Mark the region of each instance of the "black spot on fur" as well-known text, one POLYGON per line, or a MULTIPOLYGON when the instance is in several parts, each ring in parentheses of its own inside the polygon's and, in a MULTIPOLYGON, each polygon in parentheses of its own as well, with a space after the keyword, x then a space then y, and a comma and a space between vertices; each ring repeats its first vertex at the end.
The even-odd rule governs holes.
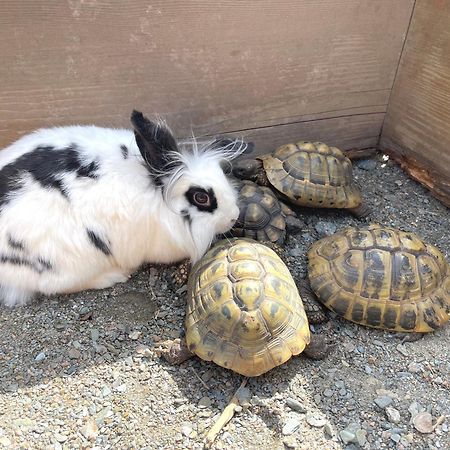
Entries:
POLYGON ((12 162, 0 169, 0 207, 8 202, 11 193, 21 188, 23 176, 29 175, 45 189, 54 189, 60 192, 63 197, 68 198, 68 191, 62 180, 62 176, 67 173, 76 173, 77 177, 87 177, 93 179, 97 178, 99 165, 97 161, 86 162, 81 159, 79 150, 74 143, 68 147, 61 149, 56 149, 51 146, 39 146, 32 151, 22 155, 12 162))
POLYGON ((87 165, 83 166, 79 166, 81 167, 76 171, 78 177, 86 177, 94 179, 97 179, 99 176, 98 171, 99 167, 99 163, 97 161, 93 161, 87 165))
POLYGON ((126 146, 122 144, 120 147, 122 154, 123 158, 126 159, 127 159, 129 154, 129 150, 128 150, 127 146, 126 146))
POLYGON ((197 186, 191 186, 185 194, 186 197, 190 204, 196 207, 199 211, 208 212, 212 212, 217 209, 217 200, 214 192, 212 188, 210 188, 207 190, 197 186), (195 202, 194 198, 197 193, 205 194, 209 196, 209 205, 202 205, 195 202))
POLYGON ((107 243, 98 236, 94 231, 87 229, 86 231, 89 239, 94 246, 103 253, 108 256, 111 255, 111 251, 107 243))
POLYGON ((10 235, 8 235, 8 244, 11 248, 15 250, 19 250, 23 251, 24 249, 24 244, 20 241, 16 240, 10 235))
POLYGON ((40 274, 45 271, 49 271, 52 270, 52 266, 49 262, 44 260, 40 258, 36 261, 22 257, 15 256, 3 254, 0 254, 0 263, 21 266, 25 266, 35 271, 40 274))
POLYGON ((47 261, 40 257, 38 259, 38 263, 41 268, 44 269, 41 271, 48 270, 52 270, 53 267, 52 267, 51 263, 47 261))

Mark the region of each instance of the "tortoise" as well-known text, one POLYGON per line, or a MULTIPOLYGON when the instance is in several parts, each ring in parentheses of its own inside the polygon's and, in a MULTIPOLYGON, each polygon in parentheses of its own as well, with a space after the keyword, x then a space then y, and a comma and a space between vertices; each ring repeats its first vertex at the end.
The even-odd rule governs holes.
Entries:
POLYGON ((313 359, 322 359, 327 355, 331 347, 327 346, 322 336, 310 334, 308 321, 302 301, 295 283, 288 269, 278 255, 269 246, 247 238, 233 238, 220 241, 208 251, 204 257, 194 265, 189 275, 187 310, 185 323, 186 339, 173 343, 162 354, 172 363, 179 363, 194 354, 207 361, 212 361, 219 365, 246 376, 258 376, 285 362, 293 356, 302 353, 313 359))
POLYGON ((340 316, 358 324, 393 331, 409 333, 423 333, 432 332, 446 323, 450 317, 450 267, 443 255, 435 246, 424 243, 416 234, 376 224, 363 227, 350 227, 315 242, 308 251, 308 275, 311 287, 320 302, 340 316))
POLYGON ((259 241, 281 244, 285 241, 286 235, 286 231, 290 231, 294 232, 299 230, 305 225, 296 217, 294 212, 286 205, 278 200, 274 194, 268 187, 260 186, 251 181, 244 180, 240 185, 238 191, 238 205, 240 209, 240 216, 232 229, 228 234, 231 236, 252 238, 259 241))
POLYGON ((366 217, 369 212, 368 207, 364 203, 359 189, 354 182, 353 178, 351 161, 336 147, 331 147, 321 142, 300 141, 295 144, 287 144, 276 149, 273 153, 260 156, 254 159, 243 159, 233 163, 233 174, 238 178, 251 180, 263 186, 270 186, 284 198, 297 205, 306 207, 347 209, 357 217, 366 217))

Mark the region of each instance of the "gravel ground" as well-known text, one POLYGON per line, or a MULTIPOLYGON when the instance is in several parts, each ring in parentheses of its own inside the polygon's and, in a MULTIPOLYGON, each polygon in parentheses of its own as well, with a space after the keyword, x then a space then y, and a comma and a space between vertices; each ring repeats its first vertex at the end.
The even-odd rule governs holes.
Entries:
MULTIPOLYGON (((158 357, 152 349, 157 341, 182 336, 185 298, 172 291, 167 279, 170 270, 160 267, 144 267, 128 282, 110 289, 36 300, 32 305, 14 309, 0 308, 0 448, 23 449, 122 449, 201 448, 204 436, 241 383, 243 377, 195 358, 173 368, 158 357)), ((449 343, 450 325, 416 342, 403 344, 390 333, 362 327, 333 316, 328 323, 315 327, 338 345, 325 361, 313 361, 300 356, 260 377, 250 380, 247 386, 249 401, 224 430, 213 447, 219 449, 278 449, 289 448, 312 449, 450 449, 449 343), (427 412, 438 425, 433 430, 426 424, 427 412)), ((395 165, 380 159, 355 162, 355 176, 373 210, 372 221, 413 231, 440 248, 450 258, 450 212, 395 165)), ((286 243, 293 275, 297 278, 305 277, 306 250, 316 239, 359 221, 343 211, 304 210, 298 211, 306 226, 298 235, 289 237, 286 243)))

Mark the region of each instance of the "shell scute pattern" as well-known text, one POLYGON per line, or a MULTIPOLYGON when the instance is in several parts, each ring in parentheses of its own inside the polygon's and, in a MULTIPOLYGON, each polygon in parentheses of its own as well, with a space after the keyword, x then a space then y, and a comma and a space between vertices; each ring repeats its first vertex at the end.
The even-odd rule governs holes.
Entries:
MULTIPOLYGON (((250 181, 243 181, 239 190, 239 197, 238 202, 240 210, 240 215, 231 233, 232 235, 240 237, 247 237, 263 241, 278 242, 280 243, 284 241, 286 234, 286 213, 284 212, 280 203, 273 193, 268 187, 260 186, 250 181)), ((290 210, 288 214, 293 214, 290 210)))
POLYGON ((208 252, 203 259, 194 266, 189 277, 188 288, 188 307, 186 319, 186 338, 189 349, 205 360, 209 360, 247 376, 257 376, 286 361, 293 355, 300 353, 309 342, 310 337, 308 323, 304 309, 294 281, 285 265, 271 249, 256 242, 246 239, 233 239, 216 244, 222 251, 208 252), (211 268, 217 264, 223 267, 213 275, 211 268))
POLYGON ((303 206, 308 206, 342 208, 353 208, 359 206, 362 200, 359 190, 353 182, 352 167, 351 163, 340 150, 320 142, 300 142, 296 144, 290 144, 280 147, 272 154, 261 157, 266 175, 272 185, 293 202, 303 206))
POLYGON ((441 252, 435 247, 425 243, 415 234, 373 224, 364 228, 348 228, 313 244, 308 253, 309 267, 309 277, 312 288, 322 303, 340 315, 351 321, 373 327, 399 331, 429 332, 441 326, 449 320, 450 308, 450 267, 441 252))

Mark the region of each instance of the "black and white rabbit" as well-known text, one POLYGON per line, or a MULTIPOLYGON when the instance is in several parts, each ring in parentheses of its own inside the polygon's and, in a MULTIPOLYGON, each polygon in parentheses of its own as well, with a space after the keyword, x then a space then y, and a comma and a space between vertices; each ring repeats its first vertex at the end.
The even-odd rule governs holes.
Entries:
POLYGON ((135 130, 101 128, 94 126, 72 126, 38 130, 20 139, 0 152, 0 297, 6 305, 24 304, 35 293, 52 294, 104 288, 125 280, 144 262, 170 263, 189 258, 194 262, 203 255, 217 234, 228 232, 238 217, 237 196, 233 185, 221 167, 240 153, 243 146, 196 145, 180 147, 165 123, 151 121, 135 110, 130 119, 135 130))

